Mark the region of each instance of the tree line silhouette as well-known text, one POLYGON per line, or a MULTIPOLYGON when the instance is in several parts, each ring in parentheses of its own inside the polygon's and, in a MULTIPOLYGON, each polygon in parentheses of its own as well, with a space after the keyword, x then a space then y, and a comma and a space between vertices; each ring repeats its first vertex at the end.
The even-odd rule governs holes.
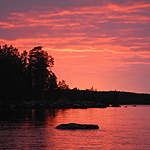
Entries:
POLYGON ((108 105, 109 104, 114 104, 118 103, 123 104, 150 104, 150 94, 139 94, 133 93, 112 91, 108 92, 99 92, 92 87, 91 89, 81 90, 75 88, 71 90, 67 84, 65 80, 59 81, 57 84, 57 78, 55 74, 52 70, 52 68, 54 65, 54 58, 45 51, 43 50, 41 46, 35 47, 28 52, 26 50, 21 53, 17 49, 12 46, 7 46, 6 44, 0 47, 0 106, 13 103, 20 103, 30 101, 35 101, 40 103, 47 102, 47 104, 56 101, 58 105, 58 101, 68 101, 64 104, 71 104, 70 102, 74 103, 78 100, 78 105, 82 102, 87 104, 86 101, 91 103, 87 103, 92 107, 99 103, 108 105))
POLYGON ((24 51, 20 54, 18 50, 12 46, 8 46, 5 44, 4 46, 0 46, 0 99, 5 101, 5 102, 17 100, 24 98, 37 99, 44 100, 45 91, 52 90, 60 88, 61 89, 69 89, 64 80, 60 81, 59 80, 59 84, 57 84, 57 78, 55 74, 52 70, 52 68, 54 65, 54 58, 45 51, 44 50, 43 51, 41 46, 35 47, 31 50, 28 53, 26 50, 24 51))

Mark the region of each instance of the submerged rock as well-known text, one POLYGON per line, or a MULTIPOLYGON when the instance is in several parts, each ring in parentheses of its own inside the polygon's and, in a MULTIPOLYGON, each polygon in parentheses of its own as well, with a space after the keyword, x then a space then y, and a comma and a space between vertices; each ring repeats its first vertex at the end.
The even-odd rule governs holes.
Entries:
POLYGON ((99 129, 99 126, 98 125, 88 124, 78 124, 74 123, 70 123, 68 124, 61 124, 56 127, 56 129, 74 129, 72 130, 79 129, 99 129))

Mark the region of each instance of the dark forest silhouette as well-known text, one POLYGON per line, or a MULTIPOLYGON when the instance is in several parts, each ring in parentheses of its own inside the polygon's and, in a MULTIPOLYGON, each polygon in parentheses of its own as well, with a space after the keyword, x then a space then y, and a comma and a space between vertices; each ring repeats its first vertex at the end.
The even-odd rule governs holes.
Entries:
POLYGON ((39 46, 34 48, 28 52, 24 50, 20 55, 19 50, 11 46, 4 45, 3 47, 0 47, 0 108, 11 106, 14 104, 16 106, 31 107, 29 106, 35 107, 48 106, 55 107, 104 107, 110 104, 118 105, 119 104, 150 104, 150 94, 139 94, 123 92, 112 91, 108 92, 99 92, 92 90, 93 88, 92 86, 91 90, 80 90, 76 88, 70 90, 68 85, 67 85, 65 80, 59 81, 57 85, 57 78, 55 74, 52 70, 52 68, 54 65, 54 58, 45 51, 39 46))
POLYGON ((4 47, 0 47, 0 71, 1 69, 0 76, 0 89, 1 93, 0 98, 5 100, 16 99, 23 97, 30 96, 32 96, 32 98, 36 98, 44 99, 44 91, 47 90, 52 89, 56 89, 57 87, 56 77, 54 73, 52 72, 51 68, 53 67, 54 63, 54 59, 51 55, 50 57, 47 52, 43 50, 41 46, 36 47, 33 49, 29 51, 29 53, 26 51, 20 54, 17 49, 12 47, 12 46, 8 47, 7 45, 2 46, 4 47))

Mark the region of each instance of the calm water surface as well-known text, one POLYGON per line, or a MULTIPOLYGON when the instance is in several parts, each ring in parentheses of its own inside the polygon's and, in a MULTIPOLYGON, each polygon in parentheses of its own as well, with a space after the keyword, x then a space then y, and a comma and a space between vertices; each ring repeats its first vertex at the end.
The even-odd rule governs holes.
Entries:
POLYGON ((0 149, 34 149, 36 150, 41 149, 60 150, 58 149, 72 150, 76 149, 87 150, 110 150, 150 150, 150 106, 139 106, 135 107, 129 106, 126 109, 123 105, 121 108, 106 108, 100 109, 96 108, 86 109, 73 109, 59 110, 55 109, 37 110, 29 110, 10 112, 0 112, 0 118, 1 116, 0 125, 0 149), (95 124, 99 125, 100 129, 98 130, 59 130, 54 128, 61 123, 82 123, 95 124))

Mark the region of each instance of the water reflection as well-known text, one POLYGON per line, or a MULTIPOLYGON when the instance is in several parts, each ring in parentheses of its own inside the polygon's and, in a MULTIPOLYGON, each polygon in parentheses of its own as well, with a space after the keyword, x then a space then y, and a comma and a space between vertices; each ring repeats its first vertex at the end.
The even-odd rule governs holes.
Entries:
POLYGON ((16 110, 10 111, 6 110, 0 113, 0 143, 2 143, 0 146, 0 150, 1 148, 8 149, 42 149, 48 146, 46 145, 50 143, 45 142, 48 141, 52 138, 47 135, 51 135, 51 130, 49 130, 49 126, 53 125, 54 119, 57 115, 58 111, 57 109, 34 109, 30 110, 16 110), (49 138, 49 139, 46 138, 50 137, 49 138))
POLYGON ((58 113, 58 109, 26 109, 28 110, 24 109, 23 110, 17 109, 19 110, 4 110, 2 111, 1 109, 0 114, 0 119, 1 123, 3 121, 7 121, 11 122, 20 121, 18 122, 27 120, 30 121, 45 122, 49 116, 50 117, 52 118, 56 117, 57 113, 58 113))
POLYGON ((64 110, 58 109, 40 109, 24 110, 6 111, 0 114, 0 144, 1 142, 0 149, 84 149, 124 149, 124 147, 127 149, 145 149, 150 148, 150 120, 148 115, 146 115, 150 113, 150 106, 142 106, 134 107, 128 106, 127 108, 123 107, 119 108, 95 109, 68 109, 64 110), (70 123, 68 122, 83 123, 91 123, 99 125, 100 130, 83 130, 85 131, 77 130, 73 131, 67 130, 58 130, 54 127, 62 123, 70 123))

